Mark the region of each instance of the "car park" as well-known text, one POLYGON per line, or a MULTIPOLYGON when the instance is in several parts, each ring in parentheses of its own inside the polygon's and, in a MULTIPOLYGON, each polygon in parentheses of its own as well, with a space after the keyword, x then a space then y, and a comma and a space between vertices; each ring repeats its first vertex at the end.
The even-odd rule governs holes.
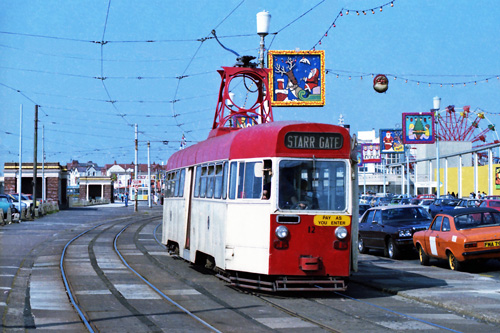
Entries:
POLYGON ((464 269, 464 264, 469 261, 483 259, 500 259, 500 212, 490 208, 482 208, 468 208, 452 210, 437 214, 429 228, 427 230, 416 232, 413 236, 413 242, 419 253, 419 257, 421 265, 429 265, 431 258, 446 259, 451 270, 460 270, 464 269))
POLYGON ((478 206, 482 207, 486 207, 498 210, 499 212, 500 210, 500 200, 486 199, 487 200, 482 200, 481 204, 478 206))
POLYGON ((444 212, 449 210, 453 210, 457 205, 459 201, 458 199, 450 198, 437 198, 433 203, 429 205, 429 212, 433 218, 437 213, 439 213, 444 212))
POLYGON ((379 249, 384 250, 384 255, 394 259, 400 257, 403 253, 414 249, 412 237, 414 232, 427 229, 432 219, 428 212, 420 206, 410 205, 392 205, 390 206, 384 206, 374 207, 365 212, 359 224, 358 247, 360 253, 367 253, 369 249, 379 249))

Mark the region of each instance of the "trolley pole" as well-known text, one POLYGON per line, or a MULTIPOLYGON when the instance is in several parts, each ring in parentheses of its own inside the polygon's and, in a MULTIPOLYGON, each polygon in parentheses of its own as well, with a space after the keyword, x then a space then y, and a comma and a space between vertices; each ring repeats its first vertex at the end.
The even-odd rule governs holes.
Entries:
MULTIPOLYGON (((35 110, 34 131, 34 152, 33 173, 33 204, 32 202, 33 208, 31 212, 33 218, 34 216, 34 211, 36 208, 36 202, 37 198, 36 193, 37 193, 36 188, 37 190, 37 151, 38 123, 38 105, 35 105, 35 110)), ((21 193, 18 194, 21 196, 21 193)))

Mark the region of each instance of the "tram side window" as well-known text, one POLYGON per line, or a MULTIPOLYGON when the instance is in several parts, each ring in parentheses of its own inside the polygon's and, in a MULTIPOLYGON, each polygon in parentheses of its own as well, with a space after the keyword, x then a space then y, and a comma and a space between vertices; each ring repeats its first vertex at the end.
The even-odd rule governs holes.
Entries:
POLYGON ((207 166, 202 166, 201 171, 201 177, 200 194, 200 198, 205 198, 206 194, 207 186, 207 166))
POLYGON ((260 199, 262 192, 262 174, 256 176, 256 165, 261 165, 263 162, 241 162, 239 170, 238 189, 238 198, 255 199, 260 199))
POLYGON ((222 181, 223 179, 222 188, 222 198, 225 199, 227 198, 227 194, 228 188, 227 190, 228 177, 228 173, 229 163, 225 162, 224 161, 223 168, 223 172, 222 181))
POLYGON ((183 197, 184 195, 185 176, 185 169, 183 169, 180 171, 179 184, 179 188, 178 195, 179 197, 183 197))
POLYGON ((175 190, 174 191, 173 196, 178 197, 179 195, 179 184, 180 186, 179 177, 179 171, 175 171, 173 178, 173 186, 175 190))
POLYGON ((214 194, 214 198, 219 199, 220 199, 222 195, 223 175, 223 166, 222 164, 218 164, 216 165, 215 166, 215 183, 214 194))
POLYGON ((214 171, 215 167, 212 163, 211 165, 209 165, 207 171, 207 191, 206 198, 212 198, 214 193, 214 171))
POLYGON ((238 163, 236 162, 231 162, 230 167, 230 174, 229 193, 229 199, 235 199, 236 195, 236 182, 238 177, 237 176, 238 163))
POLYGON ((201 166, 197 166, 196 169, 196 175, 194 193, 194 197, 199 197, 200 193, 201 181, 201 166))
POLYGON ((166 189, 166 195, 167 197, 171 197, 174 196, 174 188, 175 184, 173 180, 174 174, 175 174, 174 172, 170 172, 167 176, 166 189))

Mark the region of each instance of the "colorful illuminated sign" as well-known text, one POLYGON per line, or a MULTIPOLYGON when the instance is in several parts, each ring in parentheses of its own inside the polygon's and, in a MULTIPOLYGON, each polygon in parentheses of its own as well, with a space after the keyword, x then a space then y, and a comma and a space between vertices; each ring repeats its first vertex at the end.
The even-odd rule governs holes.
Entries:
POLYGON ((268 63, 271 70, 270 75, 270 91, 272 92, 271 101, 272 106, 324 106, 325 102, 325 72, 324 51, 268 51, 268 63))

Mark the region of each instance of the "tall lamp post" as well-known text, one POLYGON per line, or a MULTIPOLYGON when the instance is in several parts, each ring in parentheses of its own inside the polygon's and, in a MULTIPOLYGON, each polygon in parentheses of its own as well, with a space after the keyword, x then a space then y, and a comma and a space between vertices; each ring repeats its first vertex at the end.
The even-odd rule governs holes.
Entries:
POLYGON ((264 38, 268 35, 271 16, 268 11, 263 11, 258 13, 257 14, 257 34, 261 37, 260 42, 259 58, 259 62, 260 68, 264 68, 264 55, 265 47, 264 38))
POLYGON ((438 199, 440 196, 440 167, 439 146, 438 125, 438 116, 437 112, 440 108, 441 98, 437 97, 433 97, 433 108, 431 111, 435 112, 435 129, 434 127, 435 132, 436 154, 436 166, 437 170, 436 175, 436 194, 438 199))

